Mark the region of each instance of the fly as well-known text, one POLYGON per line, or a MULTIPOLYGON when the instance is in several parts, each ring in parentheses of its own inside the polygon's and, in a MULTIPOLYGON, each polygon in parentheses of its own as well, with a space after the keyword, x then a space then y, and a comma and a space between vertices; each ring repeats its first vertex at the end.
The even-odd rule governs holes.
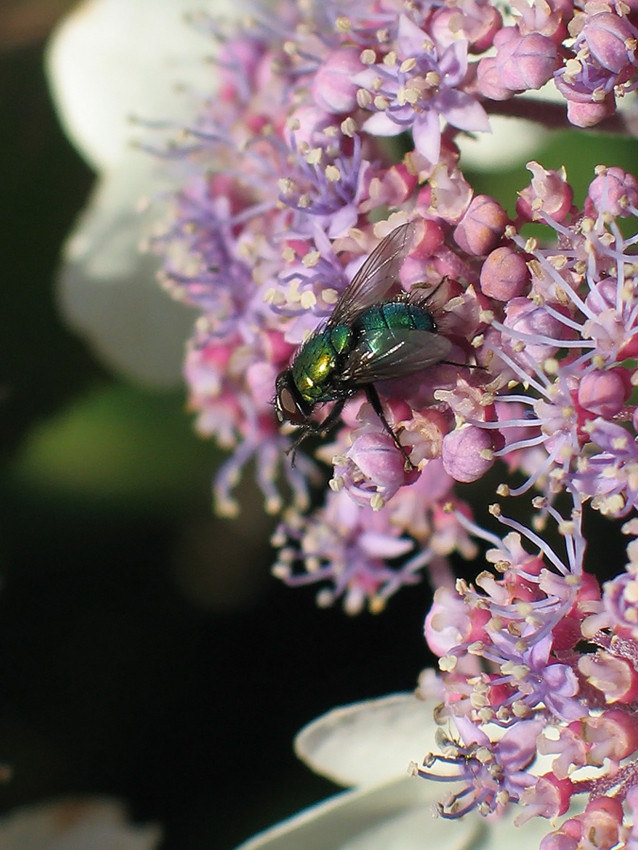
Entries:
POLYGON ((310 433, 324 435, 337 423, 346 401, 361 389, 404 458, 407 468, 414 468, 405 450, 386 418, 375 383, 408 375, 443 361, 451 347, 450 341, 439 334, 422 289, 389 297, 390 290, 398 283, 399 271, 412 241, 415 226, 410 222, 397 227, 381 241, 340 296, 330 317, 298 349, 290 366, 279 374, 276 380, 275 410, 280 423, 287 421, 302 430, 293 449, 310 433), (319 423, 312 418, 316 405, 335 401, 330 413, 319 423))

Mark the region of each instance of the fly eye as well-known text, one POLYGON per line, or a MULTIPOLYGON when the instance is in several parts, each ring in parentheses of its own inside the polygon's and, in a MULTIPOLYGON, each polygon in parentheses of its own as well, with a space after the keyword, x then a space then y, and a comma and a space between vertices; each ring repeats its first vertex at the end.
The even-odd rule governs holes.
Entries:
POLYGON ((288 387, 281 387, 278 396, 278 400, 277 411, 281 421, 288 420, 294 425, 300 425, 305 423, 307 418, 301 408, 293 394, 288 387))
POLYGON ((277 416, 280 422, 288 421, 295 426, 303 425, 307 423, 308 416, 302 401, 298 396, 295 385, 291 385, 291 378, 288 372, 283 372, 278 378, 276 384, 276 393, 275 404, 277 416))

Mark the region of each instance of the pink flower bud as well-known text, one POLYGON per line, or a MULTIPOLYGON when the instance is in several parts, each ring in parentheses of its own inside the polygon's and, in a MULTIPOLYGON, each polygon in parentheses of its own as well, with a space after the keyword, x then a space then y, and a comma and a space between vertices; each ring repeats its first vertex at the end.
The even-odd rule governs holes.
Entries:
POLYGON ((468 483, 479 479, 494 463, 492 442, 491 437, 487 430, 466 424, 449 433, 444 437, 442 447, 442 460, 445 471, 458 482, 468 483))
POLYGON ((578 127, 589 127, 594 126, 606 118, 614 114, 616 107, 614 95, 611 92, 604 100, 594 102, 590 99, 584 102, 578 100, 570 99, 566 93, 568 107, 567 112, 567 116, 570 123, 578 127))
POLYGON ((638 719, 634 714, 630 714, 621 709, 609 709, 597 717, 588 717, 574 725, 574 730, 581 735, 588 745, 589 752, 588 757, 589 763, 602 766, 607 758, 616 764, 631 755, 638 747, 638 719))
POLYGON ((470 53, 476 54, 487 50, 491 45, 496 34, 502 27, 503 23, 501 15, 497 9, 489 5, 476 3, 476 7, 480 14, 481 27, 466 27, 466 31, 470 42, 470 53))
POLYGON ((580 405, 595 414, 606 418, 610 418, 619 413, 631 392, 631 386, 627 377, 626 381, 623 374, 625 370, 618 368, 607 371, 594 371, 587 374, 580 380, 578 392, 578 400, 580 405))
POLYGON ((557 831, 551 833, 544 837, 539 846, 539 850, 577 850, 581 847, 580 840, 582 836, 582 827, 579 820, 572 818, 564 822, 557 831))
MULTIPOLYGON (((541 306, 537 306, 527 298, 519 297, 510 300, 507 305, 504 324, 514 330, 518 334, 525 335, 524 350, 523 354, 526 358, 530 357, 540 362, 555 354, 558 346, 556 341, 566 337, 566 328, 558 319, 551 315, 541 306)), ((558 305, 552 305, 556 310, 558 305)))
POLYGON ((431 257, 441 246, 444 241, 444 235, 442 227, 436 222, 432 220, 425 219, 420 222, 422 226, 416 231, 411 250, 410 255, 420 259, 431 257))
POLYGON ((404 482, 404 459, 388 435, 384 433, 363 433, 355 438, 346 455, 356 466, 366 479, 371 482, 380 490, 390 490, 394 493, 404 482))
POLYGON ((585 812, 577 817, 582 823, 582 833, 587 839, 587 844, 600 850, 610 850, 618 846, 622 833, 623 811, 622 802, 617 798, 603 796, 594 798, 588 802, 585 812))
POLYGON ((313 104, 300 106, 291 113, 283 129, 284 138, 290 147, 297 147, 302 143, 307 144, 312 147, 317 146, 326 147, 329 138, 325 131, 329 127, 334 128, 337 119, 324 110, 313 104))
POLYGON ((499 247, 489 254, 482 267, 480 274, 480 282, 481 290, 485 295, 500 301, 507 301, 522 294, 530 280, 530 273, 524 258, 510 247, 499 247))
POLYGON ((444 239, 443 230, 439 224, 432 220, 421 220, 422 228, 417 226, 410 253, 403 263, 400 274, 401 281, 408 290, 412 285, 424 282, 424 260, 429 261, 432 256, 443 245, 444 239))
POLYGON ((427 194, 419 195, 416 209, 424 215, 433 214, 450 223, 456 223, 468 209, 472 198, 472 190, 460 170, 442 163, 438 163, 430 179, 427 194), (427 203, 425 209, 423 203, 427 203))
POLYGON ((469 53, 480 53, 486 50, 491 46, 495 34, 502 26, 502 19, 496 8, 472 0, 463 4, 462 10, 458 5, 452 8, 442 7, 435 11, 428 29, 431 35, 440 47, 447 47, 460 37, 465 37, 469 45, 469 53))
POLYGON ((557 47, 551 39, 537 33, 521 36, 518 28, 510 27, 500 30, 496 35, 494 41, 497 51, 495 59, 498 72, 508 89, 517 92, 540 88, 551 78, 557 66, 557 47))
POLYGON ((600 649, 597 653, 581 656, 578 662, 578 672, 587 680, 587 684, 601 691, 608 703, 620 702, 628 704, 634 701, 638 693, 638 674, 633 667, 624 659, 615 657, 600 649))
POLYGON ((491 615, 487 609, 475 609, 471 610, 465 605, 462 597, 455 589, 443 586, 438 588, 435 593, 433 603, 426 617, 424 628, 425 637, 431 651, 440 657, 446 655, 456 646, 462 643, 478 640, 485 640, 486 636, 484 628, 491 615))
POLYGON ((338 114, 352 111, 356 105, 356 94, 358 87, 353 80, 353 76, 364 69, 359 57, 359 50, 355 48, 343 48, 330 53, 315 75, 312 86, 312 93, 318 106, 329 112, 338 114))
POLYGON ((525 821, 534 815, 549 818, 554 818, 565 813, 569 807, 575 784, 568 778, 558 780, 553 773, 548 773, 541 776, 534 785, 524 790, 521 800, 525 808, 525 821))
POLYGON ((588 16, 581 32, 581 37, 585 40, 594 59, 604 68, 616 74, 620 73, 630 62, 629 45, 634 37, 630 26, 626 19, 610 11, 588 16))
POLYGON ((503 234, 508 221, 508 215, 498 202, 486 195, 478 195, 472 201, 467 211, 454 231, 454 238, 457 244, 466 252, 479 256, 485 255, 494 248, 496 244, 503 234))
POLYGON ((608 168, 600 166, 597 170, 597 175, 590 185, 585 207, 587 214, 592 215, 600 213, 609 213, 614 216, 627 217, 631 215, 630 206, 638 207, 638 180, 631 174, 624 172, 623 168, 615 167, 608 168))
POLYGON ((383 205, 393 208, 399 207, 412 195, 417 183, 417 177, 409 172, 404 163, 399 163, 385 170, 379 170, 371 180, 368 188, 369 200, 361 204, 361 211, 365 212, 383 205))
POLYGON ((529 4, 523 0, 513 0, 512 5, 518 15, 517 26, 522 36, 533 33, 537 33, 550 38, 559 46, 567 35, 566 21, 573 16, 573 5, 568 2, 548 2, 529 4))
POLYGON ((477 82, 479 90, 486 98, 497 101, 506 100, 512 97, 514 93, 505 83, 501 75, 501 70, 496 61, 496 57, 485 57, 478 62, 477 77, 477 82))

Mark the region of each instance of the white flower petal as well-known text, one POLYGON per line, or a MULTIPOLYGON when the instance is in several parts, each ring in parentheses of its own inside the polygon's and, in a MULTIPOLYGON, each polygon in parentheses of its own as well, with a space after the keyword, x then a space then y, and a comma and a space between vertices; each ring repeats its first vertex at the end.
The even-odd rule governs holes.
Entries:
POLYGON ((138 826, 127 823, 125 807, 117 801, 105 798, 66 799, 23 807, 0 817, 0 847, 4 850, 154 850, 161 842, 161 829, 153 825, 138 826))
POLYGON ((159 387, 169 386, 179 381, 182 367, 184 343, 191 330, 195 314, 161 290, 156 278, 159 262, 154 256, 141 253, 139 247, 145 218, 134 205, 152 179, 143 162, 135 163, 136 155, 132 154, 130 163, 100 180, 71 237, 65 246, 59 293, 62 311, 71 326, 86 336, 108 366, 146 384, 159 387))
POLYGON ((485 831, 485 824, 477 815, 458 821, 446 821, 432 816, 432 805, 443 790, 440 785, 405 776, 381 786, 345 792, 310 808, 253 838, 241 846, 238 850, 422 850, 431 846, 439 850, 469 850, 478 845, 485 831))
POLYGON ((547 133, 543 128, 529 121, 494 115, 490 116, 491 134, 479 133, 474 136, 459 134, 455 140, 461 151, 461 160, 464 168, 472 168, 480 170, 503 170, 527 161, 535 150, 537 151, 547 133))
POLYGON ((419 761, 430 751, 435 749, 434 735, 436 727, 433 718, 434 700, 419 700, 412 694, 396 694, 335 709, 320 717, 301 730, 295 741, 295 753, 315 771, 344 786, 376 784, 405 773, 411 761, 419 761))
MULTIPOLYGON (((209 96, 214 74, 203 58, 214 50, 214 42, 208 40, 185 22, 184 13, 197 11, 199 5, 192 0, 133 0, 85 0, 63 19, 55 31, 47 49, 46 64, 53 97, 66 133, 91 165, 100 170, 116 163, 133 137, 141 135, 138 127, 135 133, 130 121, 132 115, 144 119, 189 119, 195 114, 199 98, 187 95, 179 86, 201 86, 209 96)), ((237 14, 237 5, 228 0, 215 0, 215 14, 237 14)))

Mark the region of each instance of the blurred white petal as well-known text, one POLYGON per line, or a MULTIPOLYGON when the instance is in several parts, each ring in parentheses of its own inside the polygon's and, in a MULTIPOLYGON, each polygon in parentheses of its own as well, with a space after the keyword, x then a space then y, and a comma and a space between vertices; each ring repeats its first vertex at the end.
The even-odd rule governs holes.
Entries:
POLYGON ((380 786, 342 793, 289 819, 246 842, 237 850, 391 850, 422 850, 427 847, 434 847, 438 850, 458 850, 475 847, 485 827, 480 818, 474 817, 454 822, 445 821, 432 815, 432 807, 441 789, 437 785, 406 776, 380 786))
POLYGON ((341 793, 288 819, 245 842, 236 850, 429 850, 512 850, 538 850, 541 839, 553 829, 551 823, 543 819, 535 819, 518 828, 513 825, 511 817, 500 819, 485 819, 474 812, 457 821, 433 816, 434 805, 446 792, 446 786, 406 776, 381 785, 341 793))
POLYGON ((463 169, 490 170, 504 170, 529 160, 533 153, 537 152, 548 132, 537 124, 517 118, 510 118, 499 116, 490 116, 491 133, 478 133, 473 135, 459 134, 455 139, 460 149, 463 169))
MULTIPOLYGON (((159 289, 155 276, 160 262, 154 257, 140 253, 139 246, 145 233, 146 219, 138 211, 138 201, 169 187, 170 169, 151 155, 134 149, 131 142, 151 132, 130 119, 190 122, 215 86, 215 68, 205 59, 215 51, 215 43, 186 23, 185 14, 201 8, 191 0, 84 0, 63 20, 52 36, 45 59, 53 98, 65 131, 87 161, 100 173, 98 185, 64 250, 60 297, 61 308, 70 325, 85 336, 107 366, 143 383, 159 387, 180 382, 184 343, 191 331, 194 315, 159 289)), ((229 0, 216 0, 209 9, 218 15, 238 16, 238 6, 229 0)))
POLYGON ((344 786, 371 785, 404 775, 411 761, 419 761, 430 751, 436 749, 434 736, 436 727, 433 717, 435 701, 417 699, 414 695, 405 693, 388 696, 335 709, 317 719, 302 729, 295 741, 295 753, 314 771, 344 786))
POLYGON ((194 312, 174 301, 160 287, 156 278, 158 262, 154 256, 142 253, 139 248, 145 217, 136 207, 136 200, 144 194, 151 180, 149 169, 139 162, 140 154, 130 154, 129 164, 99 180, 90 200, 64 249, 59 294, 62 310, 70 325, 85 335, 108 366, 144 383, 156 386, 169 386, 180 379, 184 345, 194 322, 194 312))
MULTIPOLYGON (((212 43, 186 23, 184 14, 199 9, 198 4, 192 0, 85 0, 64 18, 54 33, 47 50, 46 65, 56 109, 67 134, 86 160, 98 171, 115 165, 136 134, 129 119, 192 119, 199 104, 197 96, 187 95, 181 86, 202 86, 208 95, 213 75, 211 69, 202 59, 212 48, 212 43)), ((215 0, 214 11, 222 15, 232 7, 229 0, 215 0)))
POLYGON ((88 798, 84 799, 68 799, 23 807, 0 817, 0 847, 4 850, 153 850, 158 847, 161 839, 161 829, 154 825, 133 825, 127 822, 125 807, 117 801, 105 798, 88 798))

